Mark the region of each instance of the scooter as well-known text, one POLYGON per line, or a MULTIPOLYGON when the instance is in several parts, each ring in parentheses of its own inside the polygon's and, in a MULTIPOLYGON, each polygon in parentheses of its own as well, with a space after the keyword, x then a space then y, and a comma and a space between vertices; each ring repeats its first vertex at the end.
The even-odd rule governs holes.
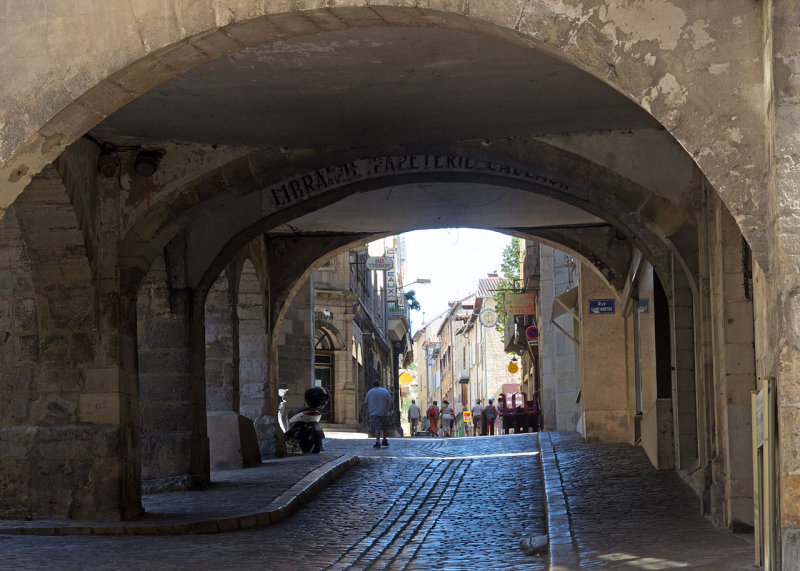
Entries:
POLYGON ((285 441, 288 446, 295 449, 299 448, 304 453, 319 453, 322 449, 322 441, 325 436, 320 422, 322 414, 320 410, 328 404, 330 396, 327 390, 322 387, 313 387, 305 391, 304 396, 307 407, 289 412, 289 428, 285 435, 285 441))

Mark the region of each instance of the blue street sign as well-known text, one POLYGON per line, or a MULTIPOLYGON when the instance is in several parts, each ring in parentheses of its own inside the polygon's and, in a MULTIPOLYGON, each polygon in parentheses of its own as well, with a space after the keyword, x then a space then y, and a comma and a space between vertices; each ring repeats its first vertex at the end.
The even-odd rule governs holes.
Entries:
POLYGON ((639 303, 638 310, 639 313, 649 313, 650 307, 648 298, 642 298, 644 299, 639 299, 639 303))
POLYGON ((598 299, 594 300, 590 299, 589 302, 589 314, 615 314, 615 299, 598 299))

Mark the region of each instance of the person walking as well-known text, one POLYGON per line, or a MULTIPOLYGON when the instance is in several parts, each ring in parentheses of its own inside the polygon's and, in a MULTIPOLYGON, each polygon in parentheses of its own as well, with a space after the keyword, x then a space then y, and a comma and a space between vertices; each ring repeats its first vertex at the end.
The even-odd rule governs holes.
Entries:
POLYGON ((497 416, 497 410, 493 403, 493 399, 489 399, 486 407, 484 408, 483 413, 486 419, 486 427, 487 429, 484 435, 495 435, 495 423, 497 416))
POLYGON ((426 415, 429 421, 429 427, 430 431, 433 436, 437 436, 438 430, 438 425, 439 409, 437 405, 437 401, 434 400, 432 405, 429 408, 426 415))
POLYGON ((454 416, 453 408, 452 407, 447 400, 443 400, 442 403, 441 413, 442 429, 442 435, 446 437, 452 437, 452 433, 454 416))
POLYGON ((386 389, 380 386, 380 381, 376 380, 373 383, 373 388, 368 391, 365 397, 364 406, 368 409, 371 429, 375 436, 376 440, 373 448, 381 448, 381 446, 388 446, 387 433, 392 404, 392 397, 390 392, 386 389), (383 437, 382 443, 381 436, 383 437))
POLYGON ((421 412, 420 408, 416 403, 414 399, 412 399, 411 404, 408 410, 408 419, 410 426, 410 433, 413 437, 417 432, 419 427, 419 423, 421 418, 421 412))
POLYGON ((479 436, 481 431, 480 430, 483 408, 481 404, 481 400, 477 399, 471 410, 472 416, 473 432, 473 436, 479 436))

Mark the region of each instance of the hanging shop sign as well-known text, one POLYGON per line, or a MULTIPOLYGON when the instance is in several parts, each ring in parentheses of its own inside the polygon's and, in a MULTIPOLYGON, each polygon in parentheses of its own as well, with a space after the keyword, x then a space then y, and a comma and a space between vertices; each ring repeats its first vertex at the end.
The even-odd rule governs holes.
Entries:
POLYGON ((479 315, 479 320, 482 325, 486 327, 493 327, 497 324, 498 320, 498 316, 497 312, 493 309, 488 308, 481 311, 479 315))
POLYGON ((533 293, 505 293, 503 299, 506 315, 535 315, 535 297, 533 293))
POLYGON ((519 370, 519 366, 515 361, 511 361, 508 366, 507 368, 508 372, 512 374, 516 374, 519 370))
POLYGON ((366 268, 370 270, 391 270, 394 266, 394 262, 393 258, 388 257, 384 256, 385 257, 367 257, 366 262, 366 268))
POLYGON ((389 304, 394 303, 398 295, 399 291, 397 284, 393 261, 394 259, 395 251, 392 247, 385 252, 385 257, 392 260, 392 268, 388 269, 386 275, 386 302, 389 304))

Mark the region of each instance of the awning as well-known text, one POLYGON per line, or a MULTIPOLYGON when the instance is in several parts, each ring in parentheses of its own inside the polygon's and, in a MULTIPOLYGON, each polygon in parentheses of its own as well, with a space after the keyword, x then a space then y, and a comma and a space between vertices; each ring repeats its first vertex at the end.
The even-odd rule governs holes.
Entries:
POLYGON ((578 288, 575 287, 557 296, 553 301, 551 321, 556 328, 557 328, 576 344, 580 344, 580 322, 578 310, 578 288))
POLYGON ((567 312, 571 314, 577 319, 578 288, 576 287, 565 292, 554 298, 552 309, 552 315, 551 319, 554 320, 560 316, 567 312))

